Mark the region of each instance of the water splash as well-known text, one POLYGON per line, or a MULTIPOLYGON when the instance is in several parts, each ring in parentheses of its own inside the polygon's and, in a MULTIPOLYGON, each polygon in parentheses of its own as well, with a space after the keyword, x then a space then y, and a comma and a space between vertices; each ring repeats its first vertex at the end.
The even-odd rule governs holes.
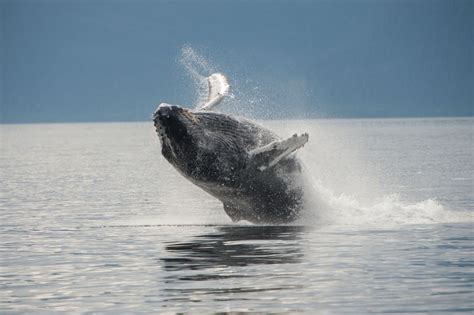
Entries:
MULTIPOLYGON (((273 111, 269 105, 273 103, 271 97, 261 92, 261 87, 254 81, 250 79, 244 74, 243 76, 233 72, 228 78, 231 86, 229 94, 219 106, 216 110, 227 113, 248 118, 261 119, 266 119, 270 117, 273 111)), ((207 100, 208 92, 208 88, 207 77, 213 73, 218 72, 225 73, 222 68, 218 67, 201 53, 189 45, 184 45, 181 51, 179 62, 183 67, 187 76, 192 82, 195 100, 192 107, 196 108, 207 100)))
POLYGON ((186 75, 190 78, 193 84, 194 88, 194 96, 195 100, 192 107, 196 108, 202 103, 206 100, 208 93, 208 86, 206 78, 215 71, 214 67, 200 54, 195 51, 192 47, 188 46, 184 46, 181 50, 181 55, 179 59, 180 64, 184 67, 186 75))
MULTIPOLYGON (((388 194, 379 194, 372 188, 373 197, 368 201, 351 192, 337 193, 319 179, 314 179, 310 176, 317 176, 314 169, 306 167, 304 171, 308 175, 305 185, 308 194, 303 218, 295 224, 329 225, 358 226, 384 227, 411 224, 425 224, 455 222, 472 222, 473 218, 469 213, 458 211, 451 211, 445 208, 435 197, 418 202, 411 203, 404 201, 398 193, 388 194)), ((256 82, 249 78, 242 78, 237 75, 229 74, 231 86, 231 96, 220 105, 218 110, 239 116, 264 119, 270 117, 273 110, 272 105, 272 95, 266 95, 256 82)), ((181 51, 180 61, 195 86, 196 99, 195 106, 199 105, 208 96, 206 77, 215 72, 223 71, 190 46, 184 46, 181 51)), ((316 129, 320 138, 326 137, 331 139, 332 143, 324 141, 325 149, 330 151, 339 146, 347 146, 347 143, 340 142, 329 134, 325 135, 323 129, 316 129)), ((333 162, 329 162, 327 166, 332 169, 333 175, 343 179, 346 183, 354 179, 350 177, 333 162)), ((348 157, 338 163, 352 165, 350 157, 348 157)), ((370 171, 365 171, 364 175, 370 177, 370 171)), ((298 110, 293 103, 291 111, 298 110)), ((356 151, 347 149, 346 154, 356 151)), ((312 146, 311 139, 308 146, 312 146)), ((366 186, 367 191, 372 189, 366 186)), ((268 125, 264 121, 262 125, 268 125)), ((305 94, 298 90, 300 94, 305 94)))
POLYGON ((367 228, 391 228, 403 225, 426 224, 452 223, 459 222, 474 222, 473 217, 468 212, 447 210, 436 198, 427 199, 419 202, 411 203, 403 201, 399 194, 395 193, 383 196, 375 199, 370 203, 364 203, 355 196, 347 194, 342 194, 338 195, 323 185, 320 181, 306 183, 306 190, 308 194, 303 215, 297 224, 302 223, 320 226, 334 225, 367 228))

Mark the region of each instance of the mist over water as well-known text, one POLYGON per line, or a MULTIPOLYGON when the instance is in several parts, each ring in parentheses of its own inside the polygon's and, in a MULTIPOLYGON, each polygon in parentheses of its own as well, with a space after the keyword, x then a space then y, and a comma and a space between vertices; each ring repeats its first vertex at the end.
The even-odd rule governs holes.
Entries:
POLYGON ((203 56, 199 55, 196 51, 189 46, 184 46, 181 51, 181 55, 179 59, 180 64, 184 67, 186 75, 187 75, 193 85, 194 94, 195 100, 190 104, 183 104, 182 106, 194 108, 197 108, 200 104, 205 102, 208 95, 208 90, 207 77, 216 71, 203 56))
POLYGON ((190 83, 182 88, 193 90, 195 99, 191 100, 189 104, 181 104, 182 106, 190 108, 195 108, 206 100, 208 93, 207 77, 213 73, 220 72, 227 76, 231 84, 230 93, 215 110, 247 118, 260 119, 266 119, 272 116, 273 109, 268 105, 273 103, 272 96, 261 92, 261 85, 250 78, 246 72, 236 73, 226 73, 225 67, 215 65, 191 46, 187 45, 182 48, 178 61, 190 83))

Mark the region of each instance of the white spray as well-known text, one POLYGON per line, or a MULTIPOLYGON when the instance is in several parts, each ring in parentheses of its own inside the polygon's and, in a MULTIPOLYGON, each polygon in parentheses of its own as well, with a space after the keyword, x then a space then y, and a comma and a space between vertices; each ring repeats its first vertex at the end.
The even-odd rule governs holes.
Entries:
MULTIPOLYGON (((472 217, 466 213, 446 210, 436 199, 428 199, 420 202, 412 203, 403 202, 398 194, 378 194, 374 188, 377 184, 369 185, 370 180, 360 180, 361 176, 371 177, 370 170, 356 175, 347 176, 347 166, 351 164, 351 152, 357 152, 353 148, 349 148, 347 143, 339 142, 337 137, 321 128, 316 127, 316 120, 304 120, 296 122, 292 121, 282 121, 276 122, 264 121, 260 123, 285 137, 297 132, 310 132, 310 140, 301 155, 305 166, 303 171, 306 177, 304 185, 306 193, 305 210, 301 219, 296 224, 355 226, 364 227, 385 227, 409 224, 422 224, 472 221, 472 217), (356 190, 336 193, 334 189, 330 189, 321 179, 318 175, 319 170, 312 167, 314 157, 324 153, 329 156, 324 165, 331 175, 338 178, 337 185, 348 187, 352 184, 358 186, 356 190), (344 160, 331 161, 330 152, 334 152, 335 147, 346 146, 344 160), (363 199, 354 194, 364 189, 372 191, 372 197, 363 199), (317 134, 317 139, 326 141, 314 141, 312 130, 317 134), (295 127, 300 130, 286 130, 295 127), (329 144, 326 139, 332 139, 329 144), (282 130, 288 134, 281 134, 282 130)), ((213 72, 220 71, 190 46, 186 46, 182 49, 180 61, 195 85, 196 91, 196 105, 200 104, 208 94, 206 78, 213 72)), ((246 117, 253 117, 247 113, 271 111, 271 108, 261 109, 270 105, 263 101, 272 99, 263 95, 258 95, 258 85, 253 86, 250 91, 243 91, 237 81, 233 80, 233 75, 228 73, 232 90, 238 91, 238 99, 234 93, 220 110, 246 117), (251 108, 256 106, 262 107, 257 111, 251 108), (247 100, 249 104, 241 106, 247 100)))

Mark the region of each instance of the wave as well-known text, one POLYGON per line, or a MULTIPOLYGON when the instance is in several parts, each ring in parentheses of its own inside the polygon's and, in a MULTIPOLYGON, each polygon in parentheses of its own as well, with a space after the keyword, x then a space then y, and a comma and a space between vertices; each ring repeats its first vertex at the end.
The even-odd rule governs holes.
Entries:
POLYGON ((305 183, 307 195, 304 213, 302 217, 297 224, 304 222, 314 225, 331 225, 356 227, 385 228, 405 225, 428 224, 455 223, 470 223, 474 222, 472 214, 467 211, 457 211, 446 209, 436 198, 432 198, 413 203, 403 201, 399 194, 395 193, 376 198, 370 203, 365 203, 355 196, 346 194, 342 194, 338 195, 324 186, 320 181, 305 183))

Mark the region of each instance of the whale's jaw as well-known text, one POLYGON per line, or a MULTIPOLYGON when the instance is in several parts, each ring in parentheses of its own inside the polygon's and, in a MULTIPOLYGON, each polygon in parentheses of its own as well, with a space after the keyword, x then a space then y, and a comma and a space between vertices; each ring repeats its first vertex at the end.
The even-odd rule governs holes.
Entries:
POLYGON ((154 123, 156 130, 158 134, 162 140, 165 138, 172 139, 177 142, 181 142, 189 135, 188 130, 190 124, 189 119, 190 121, 191 114, 186 110, 180 107, 175 105, 161 104, 155 112, 153 116, 154 123))
POLYGON ((194 147, 196 146, 196 140, 192 129, 196 129, 194 118, 193 114, 187 110, 179 106, 162 103, 156 110, 153 115, 154 126, 161 143, 163 156, 180 171, 187 170, 191 167, 185 162, 193 160, 194 147))

